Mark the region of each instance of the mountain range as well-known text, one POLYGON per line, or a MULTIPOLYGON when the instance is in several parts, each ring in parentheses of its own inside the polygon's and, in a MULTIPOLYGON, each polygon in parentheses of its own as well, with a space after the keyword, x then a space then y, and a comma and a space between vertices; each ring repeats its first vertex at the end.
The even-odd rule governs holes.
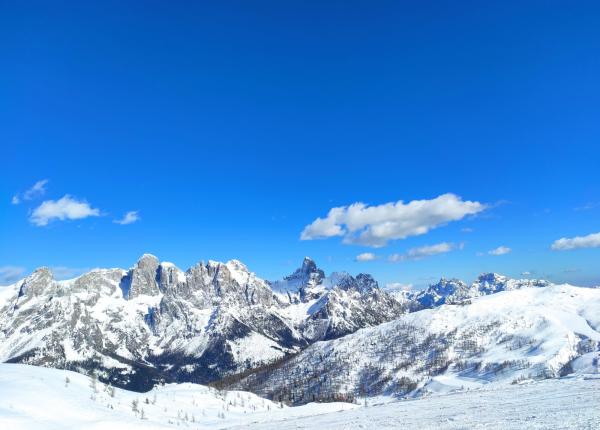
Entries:
POLYGON ((588 289, 536 280, 516 280, 495 274, 483 274, 470 285, 455 279, 443 279, 421 291, 387 292, 368 274, 333 273, 327 276, 310 258, 305 258, 300 268, 282 280, 270 282, 258 277, 239 261, 199 263, 185 271, 146 253, 129 269, 95 269, 72 280, 56 281, 48 268, 39 268, 26 278, 0 290, 0 361, 44 366, 97 374, 101 381, 143 392, 162 382, 211 383, 255 392, 272 399, 297 405, 316 400, 353 400, 357 397, 382 394, 423 395, 431 391, 478 386, 490 382, 561 376, 596 354, 600 340, 600 289, 588 289))

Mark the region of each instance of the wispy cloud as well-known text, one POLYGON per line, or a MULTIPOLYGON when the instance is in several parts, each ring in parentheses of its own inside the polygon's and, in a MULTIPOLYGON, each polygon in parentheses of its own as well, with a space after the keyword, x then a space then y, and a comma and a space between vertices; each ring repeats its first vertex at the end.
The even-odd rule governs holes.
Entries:
POLYGON ((589 202, 585 204, 585 205, 577 207, 574 208, 575 211, 584 211, 594 209, 600 207, 600 202, 589 202))
POLYGON ((89 217, 93 217, 100 216, 100 210, 96 208, 92 208, 89 203, 75 199, 69 195, 66 195, 58 200, 49 200, 45 201, 33 211, 30 217, 30 221, 37 226, 45 226, 50 222, 57 220, 70 220, 83 219, 89 217))
POLYGON ((489 255, 498 256, 507 254, 511 252, 512 251, 511 248, 504 246, 500 246, 496 248, 489 251, 488 252, 489 255))
POLYGON ((590 234, 586 236, 579 236, 572 238, 562 238, 555 241, 551 246, 551 250, 569 250, 581 248, 593 248, 600 247, 600 232, 598 233, 590 234))
POLYGON ((124 218, 114 220, 113 222, 121 225, 125 225, 134 223, 140 220, 141 218, 139 215, 139 211, 129 211, 122 217, 124 218))
POLYGON ((374 253, 366 252, 367 253, 363 253, 356 256, 355 259, 358 262, 366 262, 375 260, 378 258, 374 253))
POLYGON ((433 229, 452 221, 457 221, 469 215, 474 215, 486 209, 487 205, 474 201, 465 201, 453 194, 447 193, 430 200, 414 200, 407 203, 400 201, 374 206, 369 206, 363 203, 359 202, 346 206, 332 208, 325 218, 318 218, 304 228, 300 238, 304 240, 320 239, 339 236, 344 236, 343 244, 357 244, 374 247, 383 247, 391 240, 396 240, 424 234, 433 229))
POLYGON ((51 270, 55 279, 60 280, 65 279, 69 279, 74 278, 88 271, 88 268, 74 268, 62 266, 51 267, 51 270))
POLYGON ((26 269, 22 267, 12 266, 4 266, 0 268, 0 285, 6 285, 11 284, 15 282, 23 277, 26 269))
POLYGON ((400 262, 410 260, 420 260, 432 256, 449 252, 456 249, 462 249, 463 244, 456 244, 447 242, 443 242, 438 244, 418 247, 410 249, 404 254, 393 254, 387 259, 392 262, 400 262))
POLYGON ((22 200, 31 200, 40 197, 45 194, 46 190, 46 186, 49 181, 48 179, 43 179, 38 181, 30 188, 21 194, 17 193, 12 197, 11 202, 14 206, 20 204, 22 200))

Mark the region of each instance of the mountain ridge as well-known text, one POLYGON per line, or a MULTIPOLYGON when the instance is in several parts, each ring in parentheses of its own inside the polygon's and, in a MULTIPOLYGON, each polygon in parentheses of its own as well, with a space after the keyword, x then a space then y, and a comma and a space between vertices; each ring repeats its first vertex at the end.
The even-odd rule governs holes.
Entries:
MULTIPOLYGON (((267 380, 274 378, 278 367, 298 372, 292 363, 313 361, 306 356, 329 357, 319 348, 351 340, 364 330, 372 330, 379 345, 361 345, 359 349, 400 349, 413 347, 435 355, 443 336, 452 339, 453 333, 429 333, 423 322, 409 329, 399 322, 447 309, 471 308, 486 297, 526 290, 544 290, 555 285, 543 280, 513 279, 494 273, 482 273, 471 285, 456 279, 443 279, 421 291, 386 292, 369 274, 351 275, 345 272, 326 274, 307 256, 299 268, 279 281, 268 281, 259 277, 239 260, 198 262, 185 271, 150 254, 145 254, 129 269, 95 269, 76 278, 60 281, 54 280, 50 269, 42 267, 18 282, 0 290, 0 361, 31 364, 97 374, 100 379, 125 388, 144 391, 161 382, 214 383, 224 381, 271 396, 282 396, 287 403, 310 401, 296 393, 293 398, 279 388, 268 389, 252 380, 254 373, 267 380), (407 335, 388 339, 377 331, 392 323, 400 324, 398 331, 407 335), (428 341, 419 340, 418 332, 428 341)), ((423 374, 441 371, 442 358, 430 362, 425 360, 423 369, 397 381, 396 391, 423 390, 423 374)), ((340 400, 340 394, 355 396, 362 388, 356 386, 349 392, 312 393, 321 400, 340 400)), ((478 320, 468 322, 473 330, 479 330, 478 320)), ((377 377, 377 371, 363 371, 377 377)), ((402 359, 416 360, 418 355, 402 359)), ((305 387, 306 394, 313 388, 305 387)))
POLYGON ((4 289, 0 294, 0 361, 21 362, 77 370, 85 373, 96 367, 103 378, 117 385, 138 389, 147 389, 160 380, 174 381, 209 382, 230 374, 268 363, 299 351, 315 341, 339 337, 368 325, 375 325, 394 318, 405 311, 403 305, 381 290, 371 276, 342 274, 326 277, 311 259, 305 259, 301 268, 287 278, 287 282, 295 278, 295 289, 288 288, 287 294, 274 290, 269 282, 260 278, 238 260, 199 262, 185 271, 150 254, 144 254, 130 269, 95 269, 71 280, 55 281, 49 268, 40 268, 24 279, 4 289))

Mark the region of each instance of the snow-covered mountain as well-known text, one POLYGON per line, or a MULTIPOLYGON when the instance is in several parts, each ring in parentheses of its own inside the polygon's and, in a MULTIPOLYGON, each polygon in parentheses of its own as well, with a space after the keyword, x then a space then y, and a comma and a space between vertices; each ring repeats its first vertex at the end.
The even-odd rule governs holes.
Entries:
POLYGON ((596 371, 600 357, 600 290, 532 281, 514 281, 495 275, 483 275, 470 287, 458 281, 444 281, 415 296, 417 301, 427 297, 427 302, 421 304, 434 305, 448 299, 447 304, 406 314, 393 321, 374 327, 366 328, 338 339, 313 344, 292 358, 243 378, 230 386, 240 389, 250 390, 268 398, 299 404, 313 401, 352 400, 358 397, 385 394, 397 396, 419 396, 427 393, 479 387, 489 384, 508 384, 526 379, 540 379, 560 376, 581 368, 596 371))
POLYGON ((515 280, 496 274, 483 274, 470 285, 455 279, 444 279, 422 291, 385 292, 370 275, 360 274, 355 277, 343 272, 327 275, 306 257, 299 269, 281 281, 263 281, 239 261, 198 263, 185 272, 146 253, 131 269, 97 269, 69 281, 55 281, 49 269, 42 268, 11 286, 0 289, 0 361, 75 370, 84 373, 97 372, 101 380, 132 389, 147 390, 160 381, 210 383, 253 391, 272 399, 301 404, 314 400, 349 400, 365 394, 418 395, 446 387, 479 386, 485 383, 568 374, 575 358, 597 352, 600 339, 600 289, 586 289, 534 280, 515 280))
POLYGON ((431 285, 425 290, 406 295, 406 299, 412 302, 413 310, 437 307, 444 304, 457 304, 473 298, 501 292, 533 287, 544 287, 550 285, 549 281, 542 280, 522 279, 518 280, 509 278, 495 273, 486 273, 479 276, 476 281, 469 285, 462 281, 457 279, 449 279, 442 278, 438 283, 431 285))
POLYGON ((339 337, 364 327, 377 325, 395 318, 404 312, 405 307, 379 288, 370 275, 331 274, 328 278, 308 257, 296 272, 282 281, 270 283, 258 277, 239 261, 200 263, 183 272, 171 263, 161 261, 147 253, 130 269, 97 269, 72 280, 56 282, 48 268, 41 268, 25 279, 0 291, 0 361, 26 363, 81 371, 100 370, 100 377, 118 385, 138 389, 150 389, 158 380, 207 382, 273 362, 300 351, 315 341, 339 337))

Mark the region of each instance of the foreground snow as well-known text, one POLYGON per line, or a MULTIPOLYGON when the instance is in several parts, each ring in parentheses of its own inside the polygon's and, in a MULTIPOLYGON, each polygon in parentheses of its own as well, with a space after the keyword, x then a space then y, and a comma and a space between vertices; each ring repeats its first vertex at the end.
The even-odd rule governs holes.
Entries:
POLYGON ((426 398, 371 406, 341 413, 330 413, 291 420, 239 426, 241 428, 286 430, 287 429, 407 429, 556 429, 600 429, 600 379, 594 379, 581 377, 549 380, 488 390, 469 391, 426 398))
POLYGON ((385 397, 369 401, 367 407, 340 403, 312 404, 294 408, 284 407, 246 392, 218 392, 203 386, 190 384, 168 385, 144 394, 115 389, 114 398, 102 383, 95 383, 81 374, 59 370, 12 364, 0 364, 0 429, 23 430, 94 429, 166 429, 179 427, 194 429, 221 428, 284 429, 361 429, 365 428, 444 429, 600 429, 600 378, 596 375, 587 375, 454 393, 423 398, 418 400, 385 402, 385 397), (137 414, 131 410, 133 400, 139 401, 137 414))
POLYGON ((220 392, 201 385, 191 384, 170 384, 142 394, 114 388, 114 397, 110 395, 111 389, 98 381, 95 385, 90 378, 74 372, 16 364, 0 364, 0 430, 47 430, 70 429, 116 430, 125 429, 166 429, 180 427, 193 429, 222 428, 252 422, 262 422, 356 408, 356 405, 340 403, 309 405, 297 408, 285 407, 246 392, 220 392), (134 401, 138 402, 137 413, 132 410, 134 401))

